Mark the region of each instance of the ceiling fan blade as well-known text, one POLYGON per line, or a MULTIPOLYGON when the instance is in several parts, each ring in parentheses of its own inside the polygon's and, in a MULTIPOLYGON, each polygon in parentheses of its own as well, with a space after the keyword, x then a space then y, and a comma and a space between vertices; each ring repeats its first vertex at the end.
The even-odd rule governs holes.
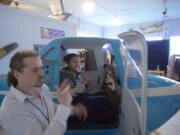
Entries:
POLYGON ((63 16, 63 19, 61 20, 66 20, 71 16, 73 15, 70 13, 65 12, 60 16, 63 16))
POLYGON ((65 13, 58 15, 49 15, 48 17, 54 18, 54 19, 66 21, 71 15, 72 17, 72 14, 70 13, 66 13, 65 11, 65 13))
POLYGON ((10 5, 13 0, 0 0, 0 3, 4 5, 10 5))
POLYGON ((63 2, 60 0, 61 1, 57 0, 48 0, 49 6, 51 10, 53 16, 54 14, 54 16, 57 15, 62 14, 64 11, 64 9, 61 3, 63 2))
POLYGON ((64 13, 64 9, 63 0, 60 0, 61 10, 62 8, 62 13, 64 13))
POLYGON ((12 1, 10 5, 12 7, 23 9, 32 10, 36 8, 35 6, 29 3, 26 3, 18 1, 12 1))
POLYGON ((7 45, 2 48, 0 48, 0 59, 4 57, 5 56, 18 47, 18 44, 16 42, 12 42, 14 43, 11 43, 7 45))

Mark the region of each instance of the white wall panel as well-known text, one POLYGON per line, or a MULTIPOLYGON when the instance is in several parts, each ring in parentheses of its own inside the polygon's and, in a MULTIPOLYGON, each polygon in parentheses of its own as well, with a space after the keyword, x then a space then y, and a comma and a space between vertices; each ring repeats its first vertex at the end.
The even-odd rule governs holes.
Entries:
POLYGON ((52 40, 46 39, 41 39, 40 31, 40 27, 44 27, 61 30, 65 31, 65 35, 68 36, 76 36, 77 31, 75 25, 70 24, 54 20, 52 20, 48 18, 38 16, 30 14, 29 12, 25 13, 19 10, 10 8, 3 6, 0 5, 0 47, 2 47, 7 44, 12 42, 16 42, 20 45, 19 46, 16 50, 12 52, 5 57, 0 60, 0 74, 6 74, 8 71, 9 62, 11 57, 17 50, 25 49, 29 49, 33 50, 34 44, 46 44, 52 40))
POLYGON ((88 37, 102 37, 102 28, 100 26, 94 25, 86 21, 79 20, 78 25, 78 31, 77 35, 79 36, 88 37))

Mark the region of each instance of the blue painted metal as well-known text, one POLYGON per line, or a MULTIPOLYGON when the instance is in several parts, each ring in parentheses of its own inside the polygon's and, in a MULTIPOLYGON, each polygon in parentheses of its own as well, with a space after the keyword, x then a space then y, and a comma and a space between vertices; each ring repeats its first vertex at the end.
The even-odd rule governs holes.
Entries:
POLYGON ((3 90, 8 91, 10 87, 9 86, 7 82, 7 76, 5 75, 0 75, 0 90, 3 90))
POLYGON ((164 96, 148 97, 147 100, 147 118, 147 131, 153 131, 158 128, 171 118, 180 108, 180 95, 174 95, 172 96, 164 96))
MULTIPOLYGON (((0 90, 7 91, 9 90, 9 87, 7 83, 7 76, 5 75, 0 75, 0 90)), ((2 101, 4 97, 5 96, 0 95, 0 105, 2 101)))
MULTIPOLYGON (((147 78, 148 82, 147 87, 150 88, 166 87, 169 87, 175 84, 176 84, 175 81, 168 79, 167 78, 152 74, 148 74, 147 78)), ((129 89, 138 89, 142 86, 140 86, 141 84, 141 80, 138 80, 136 77, 135 79, 131 78, 133 79, 128 79, 128 85, 129 89)))
POLYGON ((114 128, 116 129, 108 129, 94 130, 83 130, 85 131, 81 130, 82 131, 78 130, 69 130, 64 134, 67 135, 122 135, 120 133, 120 129, 118 128, 114 128))
POLYGON ((119 78, 123 89, 124 86, 125 72, 124 67, 122 57, 120 53, 120 48, 121 44, 119 42, 121 41, 116 42, 114 41, 112 45, 113 53, 114 51, 115 61, 117 65, 119 78))

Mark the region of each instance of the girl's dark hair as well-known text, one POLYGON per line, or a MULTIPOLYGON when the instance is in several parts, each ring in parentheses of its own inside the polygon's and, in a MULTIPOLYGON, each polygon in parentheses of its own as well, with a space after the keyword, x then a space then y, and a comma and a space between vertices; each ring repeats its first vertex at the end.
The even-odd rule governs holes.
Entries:
POLYGON ((24 67, 26 66, 24 62, 24 59, 28 57, 37 57, 40 55, 36 52, 32 51, 22 51, 18 52, 12 57, 9 65, 10 69, 10 71, 9 71, 7 80, 9 87, 11 84, 15 87, 17 86, 18 82, 14 75, 14 71, 16 71, 21 72, 24 67))
POLYGON ((74 53, 70 53, 72 54, 67 54, 65 57, 64 55, 63 62, 69 63, 70 61, 73 57, 77 57, 78 55, 74 53))

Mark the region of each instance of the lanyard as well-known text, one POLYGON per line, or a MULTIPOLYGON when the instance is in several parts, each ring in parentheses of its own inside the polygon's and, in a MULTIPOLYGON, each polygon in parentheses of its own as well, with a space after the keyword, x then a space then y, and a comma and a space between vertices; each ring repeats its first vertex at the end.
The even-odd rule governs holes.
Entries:
POLYGON ((27 101, 28 102, 38 110, 43 116, 47 121, 49 125, 50 124, 49 115, 47 105, 45 101, 44 97, 42 97, 43 101, 43 102, 45 105, 46 110, 47 114, 47 117, 44 113, 38 106, 28 99, 26 99, 27 101))

